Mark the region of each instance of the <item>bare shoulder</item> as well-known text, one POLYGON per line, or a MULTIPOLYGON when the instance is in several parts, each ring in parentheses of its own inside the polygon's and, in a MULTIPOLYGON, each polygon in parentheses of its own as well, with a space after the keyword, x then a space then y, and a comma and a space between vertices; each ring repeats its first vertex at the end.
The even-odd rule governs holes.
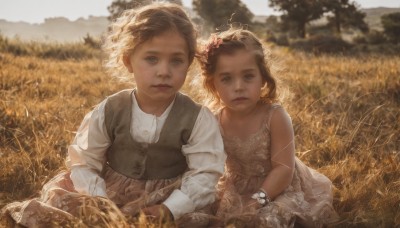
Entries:
POLYGON ((292 123, 291 121, 291 117, 282 105, 275 103, 271 104, 268 104, 266 108, 267 108, 267 126, 271 129, 284 126, 290 126, 290 128, 292 123))

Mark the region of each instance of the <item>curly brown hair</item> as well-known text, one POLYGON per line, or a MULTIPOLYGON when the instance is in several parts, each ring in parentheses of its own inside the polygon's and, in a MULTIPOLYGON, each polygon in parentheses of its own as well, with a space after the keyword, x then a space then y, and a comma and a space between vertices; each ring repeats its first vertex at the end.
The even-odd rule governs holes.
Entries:
POLYGON ((223 54, 231 54, 240 49, 244 49, 252 51, 254 54, 255 59, 265 84, 262 90, 260 100, 266 103, 272 103, 277 101, 276 82, 275 78, 272 76, 270 67, 269 54, 260 41, 253 33, 244 29, 232 28, 228 30, 220 33, 212 34, 204 46, 199 51, 197 55, 202 71, 203 81, 203 86, 213 97, 212 99, 215 103, 220 104, 220 99, 214 86, 213 75, 216 70, 216 66, 219 56, 223 54))
POLYGON ((181 6, 173 3, 166 3, 154 2, 154 3, 138 8, 125 10, 120 17, 115 20, 110 26, 110 30, 105 40, 103 47, 104 51, 108 54, 108 58, 105 62, 105 66, 111 75, 123 81, 130 81, 129 73, 123 63, 123 56, 131 55, 137 46, 154 37, 164 32, 171 30, 178 32, 185 40, 188 46, 189 54, 188 58, 191 64, 196 53, 197 39, 197 30, 189 17, 181 6))

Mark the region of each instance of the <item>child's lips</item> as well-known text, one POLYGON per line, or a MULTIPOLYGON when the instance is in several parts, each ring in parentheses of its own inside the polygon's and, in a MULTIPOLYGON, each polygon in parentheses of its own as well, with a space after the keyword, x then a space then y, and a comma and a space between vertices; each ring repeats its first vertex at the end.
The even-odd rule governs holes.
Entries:
POLYGON ((171 90, 172 86, 167 84, 158 84, 156 85, 151 86, 157 91, 160 92, 167 92, 171 90))
POLYGON ((173 87, 167 84, 156 84, 158 85, 153 85, 153 87, 160 88, 169 88, 173 87))
POLYGON ((247 98, 245 97, 239 97, 232 100, 235 101, 240 101, 247 100, 247 98))

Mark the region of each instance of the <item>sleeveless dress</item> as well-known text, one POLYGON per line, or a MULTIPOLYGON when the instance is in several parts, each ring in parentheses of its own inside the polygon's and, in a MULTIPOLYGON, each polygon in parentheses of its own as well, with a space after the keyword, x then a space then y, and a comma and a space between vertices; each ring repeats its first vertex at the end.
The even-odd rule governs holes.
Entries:
POLYGON ((295 162, 295 168, 293 178, 291 184, 278 196, 270 203, 263 207, 256 202, 250 200, 253 193, 257 192, 261 188, 262 184, 272 168, 270 142, 270 117, 273 110, 277 108, 282 108, 280 105, 274 104, 270 108, 268 114, 262 127, 256 132, 244 140, 233 137, 230 138, 225 136, 222 129, 221 132, 223 137, 225 150, 227 154, 226 167, 225 172, 218 185, 220 201, 216 212, 216 216, 222 219, 225 225, 234 224, 234 227, 293 227, 300 224, 304 227, 320 227, 335 221, 338 217, 332 206, 332 183, 326 176, 308 167, 296 157, 295 162))

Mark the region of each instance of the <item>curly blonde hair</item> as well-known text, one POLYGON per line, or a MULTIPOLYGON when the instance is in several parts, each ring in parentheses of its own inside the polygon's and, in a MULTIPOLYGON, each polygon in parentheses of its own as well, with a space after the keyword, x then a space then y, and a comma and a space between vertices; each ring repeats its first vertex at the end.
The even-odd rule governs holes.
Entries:
POLYGON ((171 30, 178 32, 185 40, 188 46, 189 54, 188 58, 191 64, 196 53, 196 46, 197 32, 191 20, 181 6, 176 4, 156 2, 139 8, 125 10, 120 17, 115 20, 110 26, 110 30, 103 45, 103 50, 109 55, 104 65, 111 75, 123 81, 128 81, 132 80, 123 62, 123 57, 132 54, 137 46, 158 35, 164 32, 171 30))
POLYGON ((236 50, 243 49, 249 50, 253 52, 255 57, 256 63, 259 69, 265 84, 262 89, 260 100, 266 103, 272 103, 277 101, 277 84, 275 79, 272 75, 271 70, 270 54, 263 46, 259 39, 250 31, 240 28, 232 28, 228 30, 220 33, 212 34, 200 51, 198 52, 197 57, 201 67, 203 79, 203 85, 207 92, 212 95, 211 102, 214 105, 220 105, 221 103, 220 99, 214 85, 214 81, 213 74, 215 74, 218 57, 223 54, 233 54, 236 50))

